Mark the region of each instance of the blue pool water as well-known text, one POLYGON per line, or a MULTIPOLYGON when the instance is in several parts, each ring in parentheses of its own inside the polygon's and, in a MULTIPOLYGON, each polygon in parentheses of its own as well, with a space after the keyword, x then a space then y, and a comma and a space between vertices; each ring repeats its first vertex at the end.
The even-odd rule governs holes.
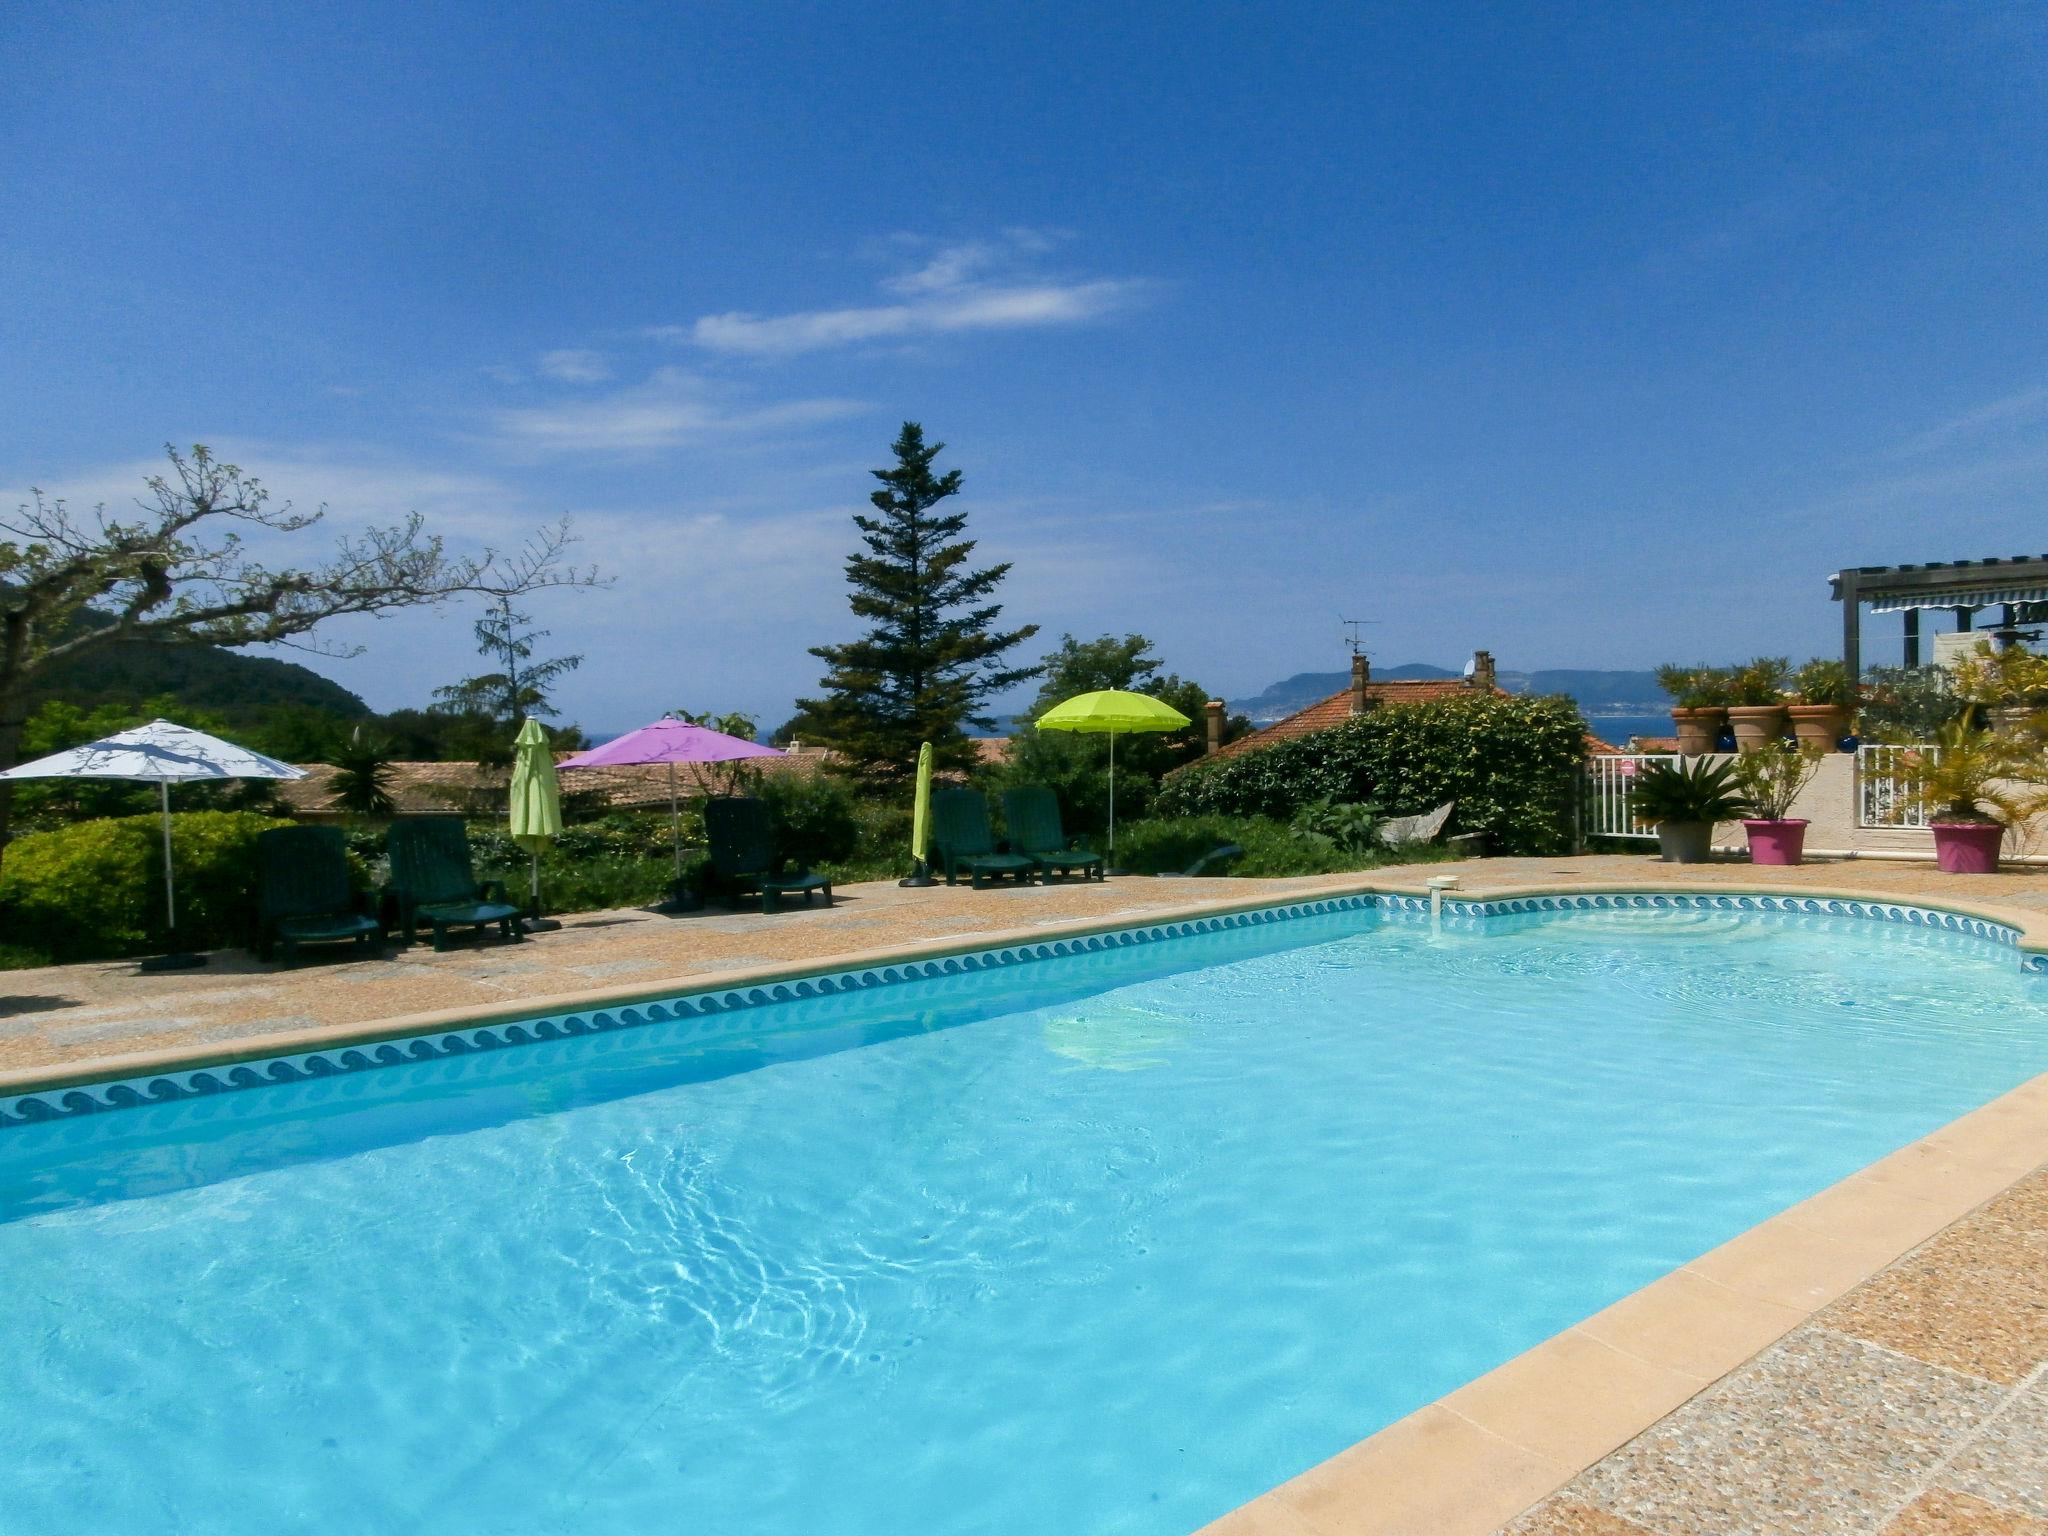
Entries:
POLYGON ((2048 981, 2024 976, 2010 947, 1854 919, 1673 912, 1487 918, 1432 935, 1419 919, 1353 912, 738 1013, 717 1033, 671 1025, 0 1132, 0 1532, 415 1533, 1179 1533, 1208 1520, 1717 1243, 2048 1067, 2048 981))

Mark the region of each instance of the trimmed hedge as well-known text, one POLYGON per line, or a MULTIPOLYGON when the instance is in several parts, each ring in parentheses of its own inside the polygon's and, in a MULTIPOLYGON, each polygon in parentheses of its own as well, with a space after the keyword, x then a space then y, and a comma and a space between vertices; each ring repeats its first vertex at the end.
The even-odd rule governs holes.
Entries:
POLYGON ((1477 695, 1376 708, 1325 730, 1210 764, 1198 764, 1169 777, 1154 806, 1155 816, 1261 816, 1287 821, 1314 802, 1378 804, 1388 815, 1420 813, 1448 801, 1455 803, 1450 832, 1488 832, 1490 851, 1501 854, 1549 854, 1570 849, 1572 800, 1585 759, 1585 723, 1569 698, 1477 695))
MULTIPOLYGON (((165 948, 161 819, 152 814, 92 821, 22 836, 8 844, 0 861, 0 925, 8 944, 61 961, 112 958, 144 954, 165 948)), ((255 839, 263 830, 290 823, 252 812, 197 811, 174 814, 171 820, 179 919, 176 941, 188 949, 243 944, 249 940, 255 907, 255 839)))

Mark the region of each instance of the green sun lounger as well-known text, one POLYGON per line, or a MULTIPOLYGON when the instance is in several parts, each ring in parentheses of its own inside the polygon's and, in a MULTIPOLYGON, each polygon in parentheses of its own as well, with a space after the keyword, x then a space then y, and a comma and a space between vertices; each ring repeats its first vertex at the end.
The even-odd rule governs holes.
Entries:
POLYGON ((430 925, 434 949, 445 949, 448 930, 467 927, 481 930, 495 925, 504 939, 517 943, 525 937, 518 924, 523 909, 509 902, 503 882, 475 879, 463 821, 453 816, 421 816, 395 820, 386 835, 391 877, 386 896, 395 911, 401 943, 413 943, 420 922, 430 925))
POLYGON ((807 904, 812 893, 821 894, 828 909, 833 902, 830 880, 804 867, 790 873, 774 852, 771 826, 765 803, 755 797, 715 797, 705 802, 704 821, 712 866, 721 881, 739 891, 758 890, 763 914, 778 912, 782 896, 801 895, 807 904))
POLYGON ((255 840, 259 880, 257 954, 267 960, 280 950, 287 965, 295 960, 299 943, 352 941, 363 953, 381 947, 384 927, 366 909, 367 899, 351 890, 344 835, 338 828, 300 826, 271 829, 255 840))
POLYGON ((1048 877, 1054 870, 1063 875, 1078 871, 1083 878, 1105 878, 1104 857, 1084 847, 1064 833, 1059 801, 1051 789, 1040 786, 1026 786, 1003 792, 1004 814, 1012 850, 1036 860, 1039 867, 1048 877))
POLYGON ((936 790, 931 797, 931 844, 949 885, 957 885, 959 872, 967 872, 973 889, 984 889, 986 880, 1009 875, 1028 885, 1039 866, 1035 859, 1022 853, 999 852, 989 823, 987 802, 979 791, 956 787, 936 790))

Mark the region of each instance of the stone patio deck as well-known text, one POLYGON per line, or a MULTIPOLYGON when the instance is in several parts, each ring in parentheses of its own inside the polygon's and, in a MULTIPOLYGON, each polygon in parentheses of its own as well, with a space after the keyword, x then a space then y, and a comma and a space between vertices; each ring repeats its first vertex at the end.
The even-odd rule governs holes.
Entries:
MULTIPOLYGON (((1930 1536, 1963 1531, 2048 1533, 2048 1074, 1771 1221, 1217 1522, 1216 1532, 1303 1536, 1397 1531, 1422 1536, 1735 1536, 1930 1536)), ((0 1094, 42 1081, 123 1075, 141 1062, 248 1051, 274 1038, 302 1049, 397 1017, 445 1011, 548 1012, 569 994, 660 995, 735 974, 1139 920, 1219 902, 1249 903, 1359 887, 1419 892, 1431 876, 1456 875, 1459 895, 1626 888, 1817 891, 1963 908, 2020 925, 2030 945, 2048 949, 2048 871, 1950 878, 1923 864, 1855 861, 1769 871, 1735 863, 1677 868, 1636 856, 1486 860, 1287 881, 1141 879, 984 892, 855 884, 832 911, 661 917, 638 911, 585 914, 524 945, 405 950, 386 962, 321 962, 288 972, 230 952, 203 971, 142 976, 128 963, 0 973, 0 1094)))

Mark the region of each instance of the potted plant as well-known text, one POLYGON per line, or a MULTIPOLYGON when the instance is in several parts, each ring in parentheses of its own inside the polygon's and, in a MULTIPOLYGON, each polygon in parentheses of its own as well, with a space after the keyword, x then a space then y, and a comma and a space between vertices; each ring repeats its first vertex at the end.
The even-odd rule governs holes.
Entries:
POLYGON ((1995 650, 1988 640, 1978 640, 1971 654, 1961 659, 1953 669, 1957 695, 1986 714, 1994 728, 2012 730, 2034 726, 2048 705, 2048 658, 2017 644, 1995 650))
POLYGON ((1675 764, 1655 763, 1636 774, 1629 801, 1633 816, 1656 827, 1662 857, 1666 862, 1687 863, 1704 862, 1709 856, 1715 824, 1739 818, 1747 808, 1729 762, 1691 756, 1675 764))
POLYGON ((1786 725, 1785 688, 1790 669, 1788 657, 1759 657, 1734 670, 1728 678, 1728 718, 1739 752, 1749 753, 1782 738, 1786 725))
POLYGON ((1808 820, 1788 815, 1801 793, 1819 770, 1823 754, 1820 748, 1772 741, 1736 759, 1734 777, 1748 803, 1749 816, 1744 820, 1752 861, 1759 865, 1786 866, 1801 864, 1808 820))
POLYGON ((1728 675, 1724 669, 1702 666, 1686 667, 1667 663, 1655 670, 1658 683, 1674 701, 1672 716, 1678 740, 1678 751, 1687 757, 1713 753, 1722 728, 1727 724, 1728 675))
POLYGON ((2000 846, 2007 828, 2024 820, 2029 808, 2008 785, 2029 774, 2028 754, 2015 738, 1958 720, 1940 729, 1932 753, 1906 755, 1906 764, 1913 774, 1909 799, 1928 813, 1939 869, 1951 873, 1991 873, 1996 871, 2000 846))
POLYGON ((1835 750, 1850 728, 1856 690, 1843 661, 1817 657, 1801 666, 1792 676, 1793 701, 1787 709, 1796 738, 1801 746, 1810 746, 1824 753, 1835 750))

